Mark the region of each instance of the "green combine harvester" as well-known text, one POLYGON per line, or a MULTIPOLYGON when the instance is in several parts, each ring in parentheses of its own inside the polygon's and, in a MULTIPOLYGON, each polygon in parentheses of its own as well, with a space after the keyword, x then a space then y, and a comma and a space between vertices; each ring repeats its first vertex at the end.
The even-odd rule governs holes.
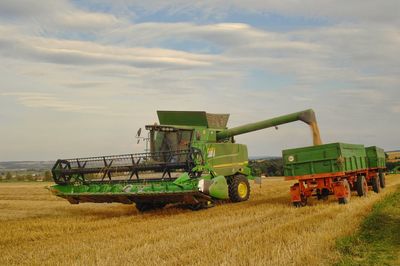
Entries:
POLYGON ((393 174, 400 174, 400 165, 399 165, 395 167, 394 167, 392 171, 390 172, 393 174))
MULTIPOLYGON (((314 111, 310 109, 303 111, 237 127, 227 129, 229 114, 210 114, 205 112, 189 111, 158 111, 159 124, 147 125, 148 135, 146 139, 149 143, 149 151, 144 153, 57 160, 52 170, 53 178, 56 184, 49 188, 55 195, 66 199, 72 204, 87 202, 106 203, 117 202, 127 204, 135 203, 139 211, 161 208, 170 203, 183 203, 193 209, 199 209, 212 206, 213 200, 230 200, 235 203, 248 200, 250 193, 249 180, 255 179, 251 174, 251 170, 248 166, 248 154, 246 145, 235 143, 234 136, 297 121, 302 121, 310 125, 314 133, 314 144, 321 144, 314 111)), ((140 129, 137 134, 140 138, 140 129)))

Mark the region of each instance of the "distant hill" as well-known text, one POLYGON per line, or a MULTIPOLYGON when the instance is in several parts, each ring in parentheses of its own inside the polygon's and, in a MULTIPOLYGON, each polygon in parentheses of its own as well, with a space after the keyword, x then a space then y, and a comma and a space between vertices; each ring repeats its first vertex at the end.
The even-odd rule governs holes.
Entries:
POLYGON ((55 162, 53 161, 8 161, 6 162, 0 162, 0 170, 7 171, 22 171, 27 170, 38 171, 42 171, 51 169, 55 162))

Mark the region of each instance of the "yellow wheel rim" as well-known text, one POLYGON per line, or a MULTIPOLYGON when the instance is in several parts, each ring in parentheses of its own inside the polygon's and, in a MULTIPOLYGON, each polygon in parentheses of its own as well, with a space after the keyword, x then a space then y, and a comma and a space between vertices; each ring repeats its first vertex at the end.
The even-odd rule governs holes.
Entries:
POLYGON ((238 189, 238 193, 241 198, 245 198, 248 192, 248 189, 246 184, 242 182, 240 184, 239 182, 238 189))

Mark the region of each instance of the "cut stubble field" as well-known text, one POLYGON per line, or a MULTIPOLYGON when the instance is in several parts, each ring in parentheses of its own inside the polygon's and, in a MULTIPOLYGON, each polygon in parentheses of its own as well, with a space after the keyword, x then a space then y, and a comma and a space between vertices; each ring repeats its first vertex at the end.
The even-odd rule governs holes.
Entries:
POLYGON ((309 206, 297 209, 290 205, 289 186, 293 183, 277 179, 263 180, 262 186, 252 185, 252 194, 249 201, 240 203, 225 203, 209 209, 196 212, 172 205, 163 209, 142 214, 137 211, 133 205, 109 204, 91 204, 71 205, 66 201, 52 196, 43 183, 9 183, 0 185, 0 265, 24 264, 43 265, 65 264, 82 265, 102 264, 113 265, 166 265, 204 264, 233 265, 324 265, 338 262, 340 254, 335 249, 335 239, 352 233, 358 228, 362 220, 369 212, 374 204, 400 185, 400 175, 387 176, 387 187, 380 195, 370 191, 367 198, 359 198, 353 194, 349 205, 338 205, 334 199, 324 202, 312 201, 309 206))

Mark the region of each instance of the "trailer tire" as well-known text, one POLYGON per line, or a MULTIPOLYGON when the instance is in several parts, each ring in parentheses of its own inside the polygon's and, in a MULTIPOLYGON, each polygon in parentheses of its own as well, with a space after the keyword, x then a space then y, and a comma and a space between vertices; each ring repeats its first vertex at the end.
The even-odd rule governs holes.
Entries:
POLYGON ((367 195, 368 187, 367 180, 366 182, 365 176, 361 175, 360 174, 357 178, 356 184, 356 188, 358 196, 362 197, 367 195))
POLYGON ((386 184, 386 179, 385 181, 386 177, 385 179, 385 173, 380 171, 379 174, 379 180, 380 186, 381 188, 385 188, 386 184))
POLYGON ((228 179, 229 195, 229 197, 232 202, 239 202, 246 201, 249 199, 250 191, 250 186, 247 178, 243 175, 235 175, 228 179))
POLYGON ((305 196, 301 195, 301 201, 299 202, 292 202, 293 206, 297 208, 305 207, 307 204, 307 198, 305 196))
POLYGON ((326 188, 322 188, 324 189, 319 190, 317 194, 317 199, 320 200, 327 201, 330 193, 328 189, 326 188))
POLYGON ((351 189, 348 181, 347 180, 343 180, 343 184, 346 188, 347 189, 347 193, 346 197, 340 198, 338 199, 338 203, 341 204, 345 204, 349 203, 351 196, 351 189))
POLYGON ((372 177, 372 186, 373 190, 375 193, 379 193, 381 188, 380 183, 379 175, 377 173, 376 175, 372 177))

